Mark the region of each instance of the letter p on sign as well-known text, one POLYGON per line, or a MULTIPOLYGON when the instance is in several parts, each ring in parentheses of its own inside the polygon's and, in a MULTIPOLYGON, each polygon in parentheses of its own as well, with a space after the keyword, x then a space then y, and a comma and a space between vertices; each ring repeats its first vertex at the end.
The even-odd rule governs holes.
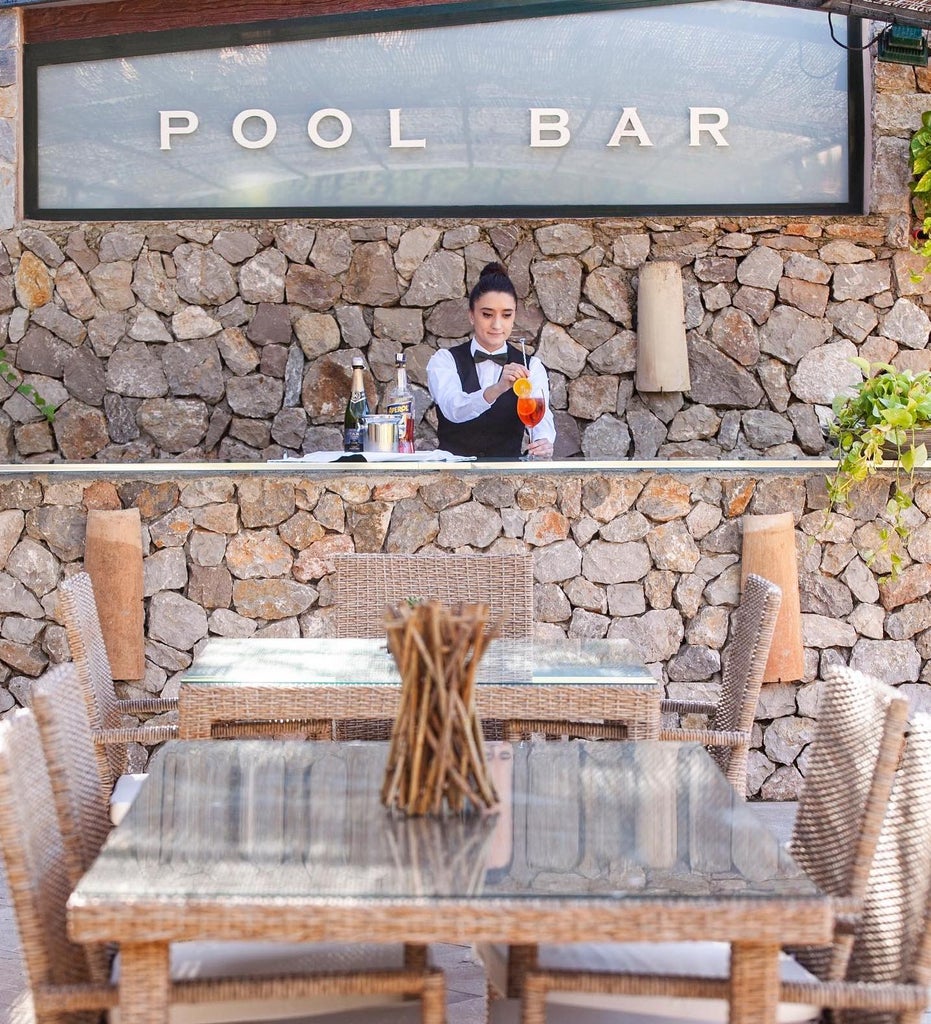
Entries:
POLYGON ((199 123, 197 115, 193 111, 183 110, 160 110, 159 114, 160 122, 160 150, 171 150, 171 136, 191 134, 197 130, 199 123), (173 121, 181 123, 172 124, 173 121))

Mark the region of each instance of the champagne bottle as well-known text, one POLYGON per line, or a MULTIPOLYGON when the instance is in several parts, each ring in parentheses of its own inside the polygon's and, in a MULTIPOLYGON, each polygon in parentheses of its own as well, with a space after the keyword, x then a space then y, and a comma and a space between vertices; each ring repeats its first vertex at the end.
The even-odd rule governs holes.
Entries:
POLYGON ((414 453, 414 396, 407 379, 405 356, 403 352, 398 352, 395 357, 396 365, 396 380, 385 391, 382 402, 382 411, 387 414, 398 415, 401 420, 399 428, 399 442, 398 451, 402 453, 414 453))
POLYGON ((369 407, 363 379, 363 372, 364 364, 361 355, 354 355, 352 361, 352 379, 350 396, 346 408, 344 420, 344 450, 350 452, 363 452, 363 431, 362 418, 370 413, 369 407))

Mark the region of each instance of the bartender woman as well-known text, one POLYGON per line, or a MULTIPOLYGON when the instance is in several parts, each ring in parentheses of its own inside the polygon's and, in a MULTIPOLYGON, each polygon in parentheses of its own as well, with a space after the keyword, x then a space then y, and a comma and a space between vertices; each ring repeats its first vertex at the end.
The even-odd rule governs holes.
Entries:
POLYGON ((473 328, 473 338, 449 349, 440 349, 431 358, 427 367, 428 387, 437 406, 439 447, 454 454, 490 458, 516 458, 520 456, 525 428, 517 416, 517 397, 512 389, 518 377, 529 377, 533 385, 541 391, 546 401, 546 412, 543 419, 533 430, 528 452, 535 458, 552 458, 555 435, 546 371, 539 359, 533 356, 526 367, 524 353, 507 342, 513 328, 517 303, 516 290, 501 263, 491 263, 485 266, 469 297, 470 320, 473 328))

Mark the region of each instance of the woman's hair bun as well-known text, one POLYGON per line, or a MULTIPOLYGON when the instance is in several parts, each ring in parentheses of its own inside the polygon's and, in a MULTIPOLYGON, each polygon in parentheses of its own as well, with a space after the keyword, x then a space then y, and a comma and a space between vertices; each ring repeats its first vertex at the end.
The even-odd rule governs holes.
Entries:
POLYGON ((508 275, 505 267, 499 262, 491 262, 482 269, 478 280, 473 287, 469 296, 469 309, 474 309, 477 299, 489 292, 502 293, 512 296, 516 305, 517 299, 515 287, 508 275))

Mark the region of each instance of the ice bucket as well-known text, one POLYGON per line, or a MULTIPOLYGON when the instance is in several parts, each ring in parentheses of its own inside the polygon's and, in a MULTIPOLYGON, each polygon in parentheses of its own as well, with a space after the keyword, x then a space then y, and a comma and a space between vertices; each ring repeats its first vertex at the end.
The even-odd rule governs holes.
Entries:
POLYGON ((399 432, 401 417, 393 414, 389 415, 366 415, 362 420, 363 428, 363 452, 397 452, 399 445, 399 432))

